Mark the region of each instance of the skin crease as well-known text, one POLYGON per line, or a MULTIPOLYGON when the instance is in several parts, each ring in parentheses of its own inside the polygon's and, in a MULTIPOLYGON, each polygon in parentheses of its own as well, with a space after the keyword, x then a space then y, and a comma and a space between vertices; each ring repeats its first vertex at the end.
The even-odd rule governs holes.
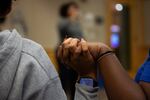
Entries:
POLYGON ((89 43, 82 39, 81 41, 77 39, 73 38, 70 38, 65 40, 58 51, 58 57, 65 63, 78 72, 80 76, 93 76, 94 79, 96 76, 96 68, 93 66, 91 65, 94 65, 100 69, 100 72, 103 77, 104 81, 104 85, 106 90, 107 95, 109 99, 110 100, 150 100, 150 83, 143 82, 137 83, 132 80, 127 73, 123 68, 123 67, 116 56, 114 55, 116 54, 111 54, 103 57, 100 61, 97 61, 99 55, 100 55, 103 53, 111 50, 108 46, 102 43, 89 43), (79 62, 79 59, 81 63, 77 63, 79 62), (94 62, 96 64, 93 64, 93 60, 94 62), (84 66, 88 66, 88 68, 86 67, 84 66), (83 46, 83 48, 80 47, 83 46), (65 57, 65 58, 62 57, 66 56, 65 57), (88 73, 85 72, 87 71, 88 73), (84 56, 83 54, 84 52, 84 56), (91 57, 92 55, 92 59, 91 57), (71 57, 71 61, 70 59, 71 57))

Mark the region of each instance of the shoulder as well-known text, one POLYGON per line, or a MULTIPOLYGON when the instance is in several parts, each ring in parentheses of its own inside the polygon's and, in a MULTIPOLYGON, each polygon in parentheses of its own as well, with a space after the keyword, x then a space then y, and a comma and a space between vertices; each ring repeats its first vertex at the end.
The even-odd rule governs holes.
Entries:
POLYGON ((48 76, 50 78, 54 78, 58 76, 54 66, 50 60, 47 54, 41 45, 31 40, 23 38, 23 44, 22 51, 22 55, 26 55, 28 58, 28 59, 32 59, 30 62, 34 63, 35 62, 39 64, 39 65, 45 72, 48 76))
POLYGON ((37 52, 39 55, 39 53, 44 51, 43 47, 39 44, 29 39, 23 38, 22 37, 23 43, 22 52, 23 52, 27 53, 33 56, 37 56, 37 52))

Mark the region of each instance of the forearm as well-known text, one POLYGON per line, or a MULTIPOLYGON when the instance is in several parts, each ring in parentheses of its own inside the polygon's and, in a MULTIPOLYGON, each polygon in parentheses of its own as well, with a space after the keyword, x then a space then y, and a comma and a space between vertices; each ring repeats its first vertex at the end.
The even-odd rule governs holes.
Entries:
POLYGON ((100 70, 101 74, 102 75, 104 79, 104 83, 107 94, 109 99, 112 100, 145 100, 145 97, 143 92, 139 85, 132 80, 128 75, 126 71, 125 71, 117 58, 114 54, 110 54, 112 55, 108 55, 104 57, 98 62, 98 66, 100 70))

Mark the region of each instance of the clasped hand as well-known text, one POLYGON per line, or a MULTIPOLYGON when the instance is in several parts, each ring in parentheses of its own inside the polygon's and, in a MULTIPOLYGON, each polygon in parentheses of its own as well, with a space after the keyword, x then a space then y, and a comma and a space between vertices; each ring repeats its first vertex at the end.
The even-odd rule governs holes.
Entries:
POLYGON ((79 75, 82 76, 88 76, 95 77, 96 75, 96 68, 97 60, 101 54, 111 49, 106 45, 102 43, 90 43, 86 41, 83 39, 80 40, 76 38, 69 38, 65 40, 64 41, 60 46, 58 50, 58 51, 57 55, 61 62, 65 64, 66 66, 71 68, 78 72, 79 75))

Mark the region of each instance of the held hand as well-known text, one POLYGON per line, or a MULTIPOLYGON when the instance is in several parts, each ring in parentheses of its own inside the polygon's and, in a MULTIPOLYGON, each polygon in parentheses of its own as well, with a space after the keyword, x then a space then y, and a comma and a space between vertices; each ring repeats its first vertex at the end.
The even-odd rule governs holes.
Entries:
POLYGON ((70 39, 65 40, 61 46, 59 48, 58 52, 58 56, 61 60, 63 63, 72 68, 78 72, 80 76, 89 76, 95 78, 96 78, 96 68, 95 63, 93 57, 90 52, 88 46, 87 42, 86 41, 82 39, 81 41, 77 39, 73 38, 68 38, 70 39))
POLYGON ((58 51, 58 56, 61 60, 63 63, 77 71, 81 76, 86 76, 84 75, 88 76, 86 75, 95 76, 96 78, 96 68, 97 60, 99 59, 100 55, 106 52, 111 50, 108 46, 102 43, 88 43, 84 40, 82 39, 81 41, 75 38, 69 38, 65 40, 60 47, 58 51))

